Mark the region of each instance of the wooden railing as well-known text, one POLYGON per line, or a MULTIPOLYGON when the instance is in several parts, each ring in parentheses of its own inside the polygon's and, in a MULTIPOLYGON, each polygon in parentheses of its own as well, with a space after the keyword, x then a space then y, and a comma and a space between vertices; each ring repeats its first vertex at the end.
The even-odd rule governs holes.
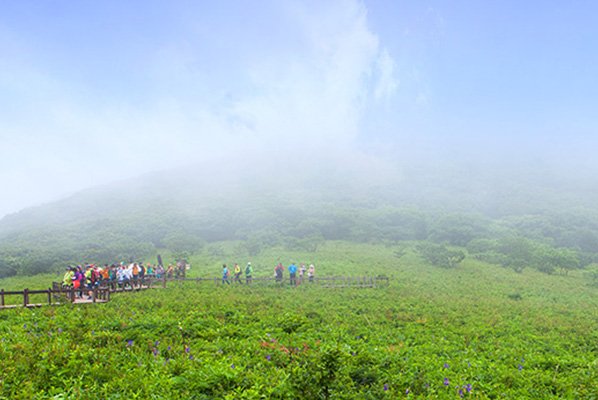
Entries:
MULTIPOLYGON (((93 303, 110 301, 110 294, 116 292, 145 290, 155 288, 166 288, 168 282, 195 282, 199 284, 205 282, 211 282, 216 285, 221 285, 225 284, 222 278, 168 278, 144 277, 146 278, 121 281, 100 281, 93 289, 85 288, 63 287, 60 283, 54 282, 52 287, 44 290, 33 290, 25 289, 21 291, 6 291, 0 288, 0 308, 27 307, 37 307, 45 305, 61 304, 66 302, 77 303, 93 303), (17 296, 23 300, 16 303, 7 304, 5 299, 9 296, 17 296), (38 300, 41 294, 45 294, 44 301, 32 302, 29 296, 36 295, 38 300)), ((298 286, 303 285, 317 285, 327 288, 375 288, 382 284, 389 285, 389 277, 378 276, 380 277, 330 277, 298 278, 255 277, 248 279, 244 277, 238 280, 229 277, 230 285, 247 284, 251 285, 260 284, 273 284, 298 286)))
MULTIPOLYGON (((335 287, 339 288, 348 287, 362 287, 373 288, 377 287, 381 284, 389 285, 389 277, 379 276, 377 277, 314 277, 311 281, 308 277, 302 278, 297 277, 293 280, 289 277, 284 278, 268 277, 253 277, 249 279, 242 277, 238 280, 233 277, 228 277, 229 284, 250 284, 260 282, 266 284, 276 283, 283 284, 290 284, 294 281, 295 285, 308 284, 318 284, 324 287, 335 287)), ((158 287, 167 288, 167 282, 197 282, 195 283, 211 282, 215 284, 225 284, 222 278, 163 278, 147 278, 121 281, 100 281, 100 287, 108 287, 113 291, 120 291, 146 289, 158 287)))
MULTIPOLYGON (((87 302, 91 303, 102 302, 106 302, 110 300, 110 290, 106 288, 98 287, 91 289, 84 288, 80 289, 71 288, 64 288, 59 284, 53 283, 53 287, 42 290, 31 290, 27 288, 21 291, 6 291, 0 288, 0 308, 10 308, 22 306, 25 307, 38 307, 46 305, 60 304, 66 302, 87 302), (21 298, 22 300, 15 304, 7 304, 7 296, 16 296, 21 298), (31 300, 31 296, 44 295, 44 302, 38 301, 36 302, 31 300), (88 299, 81 296, 78 299, 77 294, 81 292, 85 295, 89 294, 90 298, 88 299)), ((35 296, 38 300, 40 296, 35 296)))

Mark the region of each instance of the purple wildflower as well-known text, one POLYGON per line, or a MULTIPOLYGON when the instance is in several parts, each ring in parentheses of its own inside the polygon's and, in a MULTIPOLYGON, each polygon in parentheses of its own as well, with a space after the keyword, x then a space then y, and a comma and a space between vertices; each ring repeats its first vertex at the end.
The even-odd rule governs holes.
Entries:
POLYGON ((133 346, 134 341, 133 340, 129 340, 127 344, 127 347, 133 346))
POLYGON ((235 365, 233 363, 231 366, 232 369, 235 369, 235 365))
POLYGON ((185 352, 187 355, 190 351, 190 348, 188 347, 185 348, 185 352))
POLYGON ((271 355, 267 355, 266 358, 268 361, 271 361, 271 355))
POLYGON ((449 386, 449 382, 448 378, 444 378, 444 380, 443 384, 447 386, 449 386))
POLYGON ((519 371, 520 371, 524 368, 523 367, 520 363, 518 366, 519 371))
POLYGON ((384 386, 384 391, 387 391, 388 390, 388 386, 386 383, 384 386))
POLYGON ((449 367, 448 363, 445 363, 444 366, 445 369, 448 369, 449 367))

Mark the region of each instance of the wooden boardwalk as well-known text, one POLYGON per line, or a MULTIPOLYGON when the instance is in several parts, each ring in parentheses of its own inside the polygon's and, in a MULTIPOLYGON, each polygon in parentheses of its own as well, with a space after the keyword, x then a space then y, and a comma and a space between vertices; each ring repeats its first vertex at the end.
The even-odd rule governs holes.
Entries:
MULTIPOLYGON (((80 304, 103 303, 109 302, 112 293, 128 292, 158 288, 166 288, 168 282, 194 282, 198 284, 209 282, 215 285, 226 285, 221 278, 165 278, 145 277, 147 278, 125 281, 100 281, 98 285, 92 289, 84 288, 62 287, 61 283, 53 282, 53 287, 43 290, 33 290, 25 289, 21 291, 6 291, 0 288, 0 309, 6 309, 20 307, 39 307, 47 305, 54 305, 68 303, 80 304), (10 296, 20 297, 20 301, 15 304, 6 304, 6 299, 10 296), (41 297, 46 301, 40 301, 41 297), (34 296, 35 300, 30 299, 34 296)), ((255 277, 248 280, 244 278, 237 280, 229 278, 230 286, 242 284, 257 285, 281 285, 290 286, 315 285, 325 288, 375 288, 382 284, 389 286, 389 277, 315 277, 311 280, 297 277, 293 283, 289 277, 278 279, 274 277, 255 277)))

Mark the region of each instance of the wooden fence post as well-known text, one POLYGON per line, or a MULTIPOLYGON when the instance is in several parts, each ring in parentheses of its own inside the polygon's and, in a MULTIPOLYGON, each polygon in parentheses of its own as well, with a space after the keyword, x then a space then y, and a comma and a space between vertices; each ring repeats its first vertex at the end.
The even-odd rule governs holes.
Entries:
POLYGON ((27 307, 28 301, 28 293, 29 289, 27 288, 25 288, 23 292, 23 306, 26 307, 27 307))
POLYGON ((48 304, 51 305, 52 303, 52 289, 48 287, 48 294, 47 292, 48 304))
POLYGON ((1 304, 0 304, 3 308, 5 305, 5 300, 4 293, 4 289, 1 289, 0 292, 0 300, 1 304))

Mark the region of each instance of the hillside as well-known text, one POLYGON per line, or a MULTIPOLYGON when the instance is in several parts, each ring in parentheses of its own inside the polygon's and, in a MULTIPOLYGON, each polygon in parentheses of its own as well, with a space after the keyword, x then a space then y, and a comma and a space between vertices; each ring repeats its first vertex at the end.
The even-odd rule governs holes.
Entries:
POLYGON ((324 240, 348 240, 356 242, 395 243, 402 241, 425 240, 464 247, 476 239, 499 239, 510 236, 520 236, 554 248, 568 248, 584 254, 582 265, 590 262, 598 252, 598 216, 595 187, 591 179, 580 177, 572 178, 561 171, 546 169, 497 168, 491 165, 476 168, 447 164, 437 166, 401 168, 363 155, 349 160, 313 158, 310 163, 293 162, 282 158, 254 161, 250 165, 244 160, 158 172, 77 193, 61 201, 29 209, 7 216, 0 221, 0 276, 54 271, 69 263, 80 263, 86 260, 102 263, 125 259, 154 256, 160 248, 188 257, 207 243, 225 240, 243 241, 250 253, 271 246, 284 244, 309 248, 324 240))

